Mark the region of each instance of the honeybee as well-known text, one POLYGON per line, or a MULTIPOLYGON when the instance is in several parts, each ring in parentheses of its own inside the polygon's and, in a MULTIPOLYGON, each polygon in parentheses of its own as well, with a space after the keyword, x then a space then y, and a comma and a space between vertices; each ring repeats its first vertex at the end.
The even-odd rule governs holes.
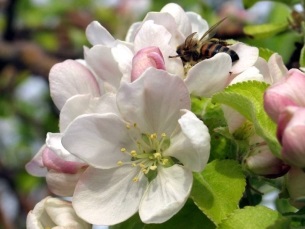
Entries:
POLYGON ((232 62, 239 60, 238 54, 233 50, 227 47, 229 44, 222 40, 216 38, 212 38, 216 32, 216 27, 222 23, 226 18, 224 18, 209 28, 209 30, 204 33, 202 37, 198 40, 195 36, 197 32, 190 34, 183 43, 178 46, 176 51, 177 55, 173 56, 169 56, 169 58, 173 58, 180 57, 185 67, 188 65, 192 66, 201 61, 212 57, 219 52, 223 52, 229 54, 231 58, 232 62))

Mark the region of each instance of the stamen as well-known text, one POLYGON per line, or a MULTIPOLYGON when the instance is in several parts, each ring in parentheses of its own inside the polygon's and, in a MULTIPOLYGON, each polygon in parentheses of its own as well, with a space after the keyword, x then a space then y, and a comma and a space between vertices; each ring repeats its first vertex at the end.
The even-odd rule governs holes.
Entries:
POLYGON ((151 171, 152 169, 153 171, 157 169, 157 166, 155 165, 153 165, 149 167, 151 171))
POLYGON ((159 152, 157 152, 153 154, 156 159, 161 159, 162 157, 161 153, 159 152))
POLYGON ((130 153, 130 154, 132 157, 136 157, 137 156, 137 152, 134 150, 133 149, 130 153))
POLYGON ((121 148, 121 152, 124 152, 122 153, 126 152, 126 148, 121 148))
POLYGON ((124 163, 122 161, 118 161, 117 164, 119 166, 123 165, 124 163))

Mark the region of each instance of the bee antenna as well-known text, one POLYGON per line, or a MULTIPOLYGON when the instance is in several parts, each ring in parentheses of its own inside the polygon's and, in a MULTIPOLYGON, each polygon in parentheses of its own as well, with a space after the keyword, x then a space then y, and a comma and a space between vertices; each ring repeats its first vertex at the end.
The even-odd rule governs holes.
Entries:
POLYGON ((169 58, 176 58, 181 56, 179 54, 174 56, 169 56, 169 58))

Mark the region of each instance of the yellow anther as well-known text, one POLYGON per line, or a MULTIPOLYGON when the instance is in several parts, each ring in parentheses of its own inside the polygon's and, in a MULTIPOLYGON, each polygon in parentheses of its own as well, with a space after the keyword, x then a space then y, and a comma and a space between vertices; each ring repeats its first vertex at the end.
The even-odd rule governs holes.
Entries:
POLYGON ((156 171, 157 167, 156 165, 152 165, 151 167, 150 165, 150 169, 154 171, 155 169, 156 171))
POLYGON ((135 127, 137 127, 137 124, 135 123, 132 125, 135 127))
POLYGON ((131 180, 136 183, 137 182, 139 181, 139 178, 137 177, 135 177, 131 180))
POLYGON ((142 168, 145 168, 145 165, 142 163, 141 163, 138 165, 142 168))
POLYGON ((126 148, 121 148, 121 152, 126 152, 126 148))
POLYGON ((145 174, 147 174, 149 170, 148 170, 144 168, 142 168, 141 171, 145 174))
POLYGON ((166 137, 166 133, 162 133, 161 135, 164 139, 166 137))
POLYGON ((160 159, 162 156, 160 152, 157 152, 153 154, 156 159, 160 159))
POLYGON ((152 160, 154 159, 154 156, 149 156, 149 159, 152 160))
POLYGON ((126 128, 129 129, 130 129, 130 124, 128 124, 130 123, 126 124, 126 128))
POLYGON ((133 149, 130 153, 132 157, 136 157, 137 156, 137 152, 134 150, 133 149))
POLYGON ((162 161, 162 165, 166 165, 168 163, 168 159, 165 158, 165 159, 160 160, 162 161))
POLYGON ((136 167, 138 165, 136 163, 132 163, 132 167, 136 167))
POLYGON ((157 134, 155 133, 154 133, 150 135, 151 140, 152 139, 156 139, 157 138, 157 134))
POLYGON ((123 162, 122 161, 118 161, 117 164, 119 166, 123 165, 123 162))

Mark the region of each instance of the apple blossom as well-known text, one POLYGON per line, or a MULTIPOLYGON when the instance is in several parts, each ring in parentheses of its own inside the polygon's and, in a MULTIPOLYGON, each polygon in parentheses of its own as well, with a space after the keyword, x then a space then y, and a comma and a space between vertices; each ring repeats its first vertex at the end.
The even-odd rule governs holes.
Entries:
POLYGON ((263 176, 269 178, 274 178, 282 176, 287 173, 290 167, 284 163, 281 159, 273 155, 271 151, 265 141, 261 138, 254 134, 249 140, 250 148, 248 155, 245 157, 243 162, 247 170, 248 170, 257 175, 263 176))
POLYGON ((113 91, 117 90, 121 81, 131 82, 132 61, 133 57, 138 51, 146 48, 152 46, 158 47, 164 58, 164 67, 168 72, 179 76, 184 79, 190 93, 195 95, 208 97, 226 87, 230 79, 254 65, 258 58, 258 49, 241 43, 237 43, 230 46, 230 49, 234 50, 241 59, 233 64, 230 57, 227 53, 217 54, 211 58, 201 61, 189 70, 184 68, 180 58, 168 58, 176 55, 177 46, 184 42, 187 36, 196 31, 199 37, 203 35, 208 29, 207 22, 199 15, 193 12, 186 12, 177 4, 173 3, 169 3, 162 8, 160 12, 149 12, 142 22, 137 22, 132 25, 128 31, 125 41, 116 40, 105 28, 96 21, 89 24, 86 31, 87 37, 93 46, 91 49, 85 50, 85 58, 86 62, 95 75, 111 85, 113 91))
POLYGON ((149 67, 139 78, 131 83, 122 82, 117 94, 116 101, 119 113, 88 114, 77 117, 67 128, 62 138, 62 144, 69 152, 86 162, 89 166, 81 176, 76 186, 72 202, 77 214, 86 221, 94 224, 111 225, 119 223, 129 218, 138 211, 142 221, 146 223, 161 223, 169 219, 181 209, 189 196, 192 185, 192 171, 201 171, 205 166, 209 157, 210 143, 210 138, 207 127, 190 111, 190 99, 188 91, 182 80, 164 71, 149 67))
POLYGON ((266 111, 273 120, 277 122, 280 114, 287 106, 298 106, 305 107, 305 99, 304 95, 305 81, 305 74, 297 69, 291 69, 284 78, 266 90, 264 97, 264 106, 266 111))
POLYGON ((91 225, 84 221, 76 215, 74 210, 70 202, 51 197, 47 197, 38 203, 37 203, 33 210, 31 210, 28 214, 26 222, 27 229, 57 228, 68 229, 72 228, 77 229, 87 229, 91 228, 91 225))
POLYGON ((161 51, 157 47, 153 46, 145 48, 144 48, 138 51, 133 58, 132 62, 131 81, 133 81, 139 77, 146 69, 150 67, 154 67, 158 69, 165 69, 163 56, 162 55, 161 51))
POLYGON ((277 135, 279 140, 282 145, 282 158, 290 164, 300 168, 305 168, 305 144, 304 140, 305 132, 305 107, 296 107, 288 106, 284 111, 280 113, 278 120, 278 124, 277 135))

